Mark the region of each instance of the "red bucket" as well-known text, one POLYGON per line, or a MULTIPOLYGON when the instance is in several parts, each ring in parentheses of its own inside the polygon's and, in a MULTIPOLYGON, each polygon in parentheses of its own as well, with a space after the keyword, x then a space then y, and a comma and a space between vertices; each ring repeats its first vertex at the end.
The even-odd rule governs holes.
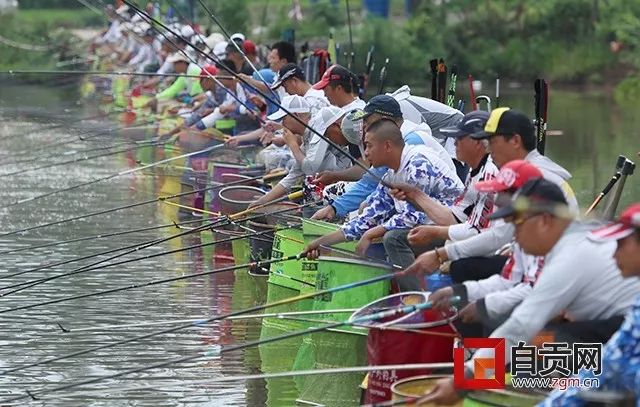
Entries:
MULTIPOLYGON (((367 344, 368 365, 379 365, 425 363, 444 363, 453 361, 453 346, 455 334, 448 321, 455 317, 453 313, 444 314, 431 310, 424 310, 421 315, 424 323, 402 326, 413 330, 417 328, 425 334, 389 329, 371 328, 368 333, 367 344)), ((368 383, 365 395, 365 403, 372 404, 384 402, 392 399, 391 387, 393 383, 404 378, 412 376, 432 374, 432 370, 424 369, 423 370, 371 371, 368 378, 368 383)))

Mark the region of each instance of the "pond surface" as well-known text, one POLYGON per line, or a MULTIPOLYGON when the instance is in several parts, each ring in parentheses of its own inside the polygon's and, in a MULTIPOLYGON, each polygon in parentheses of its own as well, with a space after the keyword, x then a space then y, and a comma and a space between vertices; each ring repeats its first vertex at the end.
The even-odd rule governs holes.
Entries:
MULTIPOLYGON (((14 311, 8 309, 213 269, 226 264, 214 261, 210 250, 195 249, 59 278, 0 297, 0 371, 164 329, 168 325, 134 326, 124 329, 96 330, 62 333, 57 322, 70 330, 116 324, 140 324, 221 314, 263 303, 267 295, 264 280, 256 280, 241 270, 14 311)), ((78 106, 76 93, 68 88, 3 85, 0 96, 0 234, 79 215, 152 199, 162 194, 179 192, 179 177, 156 170, 129 174, 33 201, 11 206, 15 202, 136 167, 137 155, 119 154, 11 175, 5 175, 83 156, 71 152, 108 146, 123 141, 107 134, 80 141, 77 134, 94 135, 100 130, 118 126, 114 121, 95 120, 52 128, 60 116, 76 118, 92 115, 96 111, 78 106)), ((297 397, 292 379, 215 382, 216 377, 278 371, 264 366, 259 350, 255 347, 225 354, 220 358, 207 358, 49 394, 31 404, 48 406, 181 405, 239 406, 244 405, 291 405, 297 397)), ((640 116, 636 107, 620 107, 602 96, 555 92, 550 102, 549 129, 563 131, 563 135, 548 137, 547 154, 574 174, 571 183, 583 208, 588 206, 613 173, 617 156, 622 153, 634 160, 640 148, 640 116)), ((109 256, 105 255, 39 270, 32 269, 170 236, 176 228, 153 229, 125 235, 20 251, 13 250, 60 241, 167 224, 176 218, 176 209, 160 204, 151 204, 13 235, 0 236, 0 288, 72 271, 109 256)), ((229 345, 257 339, 260 335, 260 319, 237 319, 179 331, 0 376, 0 401, 20 394, 109 374, 208 351, 215 345, 229 345)), ((201 243, 200 235, 170 240, 117 259, 129 259, 201 243)), ((520 93, 503 96, 503 102, 532 113, 533 96, 520 93)), ((640 199, 640 185, 635 174, 628 181, 619 207, 640 199)), ((85 155, 97 155, 108 150, 95 150, 85 155)))

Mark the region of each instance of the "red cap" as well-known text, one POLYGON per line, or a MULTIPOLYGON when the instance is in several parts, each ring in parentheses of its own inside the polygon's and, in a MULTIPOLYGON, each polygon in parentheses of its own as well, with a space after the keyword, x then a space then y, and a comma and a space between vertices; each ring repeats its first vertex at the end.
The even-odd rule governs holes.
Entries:
POLYGON ((201 69, 200 74, 200 78, 209 78, 211 74, 212 77, 213 76, 217 75, 218 71, 217 67, 213 65, 206 65, 201 69))
POLYGON ((320 80, 312 86, 313 89, 320 90, 324 89, 329 83, 331 79, 331 72, 333 69, 335 65, 330 67, 324 72, 324 73, 320 80))
POLYGON ((518 189, 524 185, 529 180, 543 177, 541 171, 534 165, 524 160, 513 160, 501 167, 499 172, 494 179, 486 181, 481 181, 474 184, 476 189, 481 192, 499 192, 511 189, 518 189))
POLYGON ((245 54, 250 55, 255 55, 256 53, 256 46, 253 42, 249 40, 245 40, 243 43, 243 46, 245 54))
POLYGON ((595 230, 590 233, 589 237, 594 240, 601 241, 619 240, 631 235, 636 230, 640 229, 640 203, 635 203, 624 210, 617 222, 611 224, 595 230))

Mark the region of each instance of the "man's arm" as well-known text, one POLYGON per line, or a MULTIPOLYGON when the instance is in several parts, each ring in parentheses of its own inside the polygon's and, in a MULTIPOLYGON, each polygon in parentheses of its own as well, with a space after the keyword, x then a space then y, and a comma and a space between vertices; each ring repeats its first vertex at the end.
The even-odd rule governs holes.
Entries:
POLYGON ((453 243, 445 246, 447 256, 449 260, 458 260, 464 258, 478 256, 485 256, 491 254, 512 240, 514 232, 514 226, 510 223, 503 223, 494 226, 471 238, 453 243))
POLYGON ((389 170, 385 167, 379 167, 375 168, 370 168, 368 172, 346 192, 333 201, 333 206, 336 210, 336 216, 341 217, 345 217, 348 213, 358 209, 360 204, 373 192, 375 191, 378 184, 378 179, 371 175, 369 172, 373 172, 376 176, 381 178, 389 170))
POLYGON ((380 184, 366 201, 368 204, 360 215, 342 226, 342 230, 345 236, 349 240, 353 240, 358 239, 366 232, 370 229, 383 223, 395 211, 392 199, 386 192, 384 187, 380 184))

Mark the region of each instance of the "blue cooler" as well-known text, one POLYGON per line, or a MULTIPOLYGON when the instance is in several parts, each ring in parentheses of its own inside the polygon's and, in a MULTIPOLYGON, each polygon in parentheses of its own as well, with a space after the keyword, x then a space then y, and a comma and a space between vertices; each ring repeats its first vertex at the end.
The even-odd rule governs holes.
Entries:
POLYGON ((442 272, 438 271, 426 277, 425 278, 426 285, 428 291, 433 292, 437 291, 439 289, 444 287, 451 286, 453 283, 451 276, 442 272))

